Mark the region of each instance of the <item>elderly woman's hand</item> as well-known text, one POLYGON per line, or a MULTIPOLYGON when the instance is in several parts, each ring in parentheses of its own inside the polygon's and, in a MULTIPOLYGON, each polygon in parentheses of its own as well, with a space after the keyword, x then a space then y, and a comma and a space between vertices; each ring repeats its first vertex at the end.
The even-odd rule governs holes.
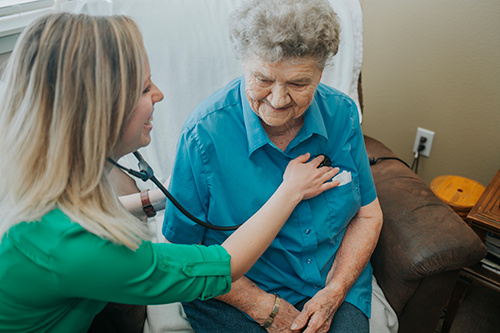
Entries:
POLYGON ((333 317, 345 297, 345 294, 337 291, 326 288, 320 291, 305 304, 303 309, 300 313, 294 306, 282 299, 280 308, 271 326, 267 330, 268 333, 321 333, 325 333, 329 331, 333 317))
POLYGON ((296 158, 289 163, 285 171, 283 178, 283 183, 288 184, 301 195, 303 200, 311 198, 323 192, 339 185, 339 180, 330 181, 339 171, 339 169, 325 166, 318 168, 324 158, 323 156, 316 157, 309 162, 307 162, 310 158, 310 154, 307 153, 296 158))
POLYGON ((292 305, 282 298, 280 307, 278 312, 276 316, 273 321, 272 325, 266 329, 268 333, 292 333, 292 330, 290 328, 292 324, 299 314, 301 312, 292 305))
POLYGON ((305 304, 303 309, 292 325, 292 332, 315 333, 325 333, 329 331, 332 320, 338 308, 341 304, 345 296, 345 294, 330 291, 331 290, 323 289, 312 298, 305 304))

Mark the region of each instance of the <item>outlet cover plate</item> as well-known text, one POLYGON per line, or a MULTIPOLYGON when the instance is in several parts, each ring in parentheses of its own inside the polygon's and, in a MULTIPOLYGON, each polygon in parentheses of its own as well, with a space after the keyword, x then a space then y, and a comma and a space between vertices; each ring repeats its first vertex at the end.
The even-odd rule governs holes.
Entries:
POLYGON ((417 127, 417 133, 415 139, 413 150, 414 154, 415 152, 416 154, 420 141, 421 136, 426 138, 426 142, 424 143, 425 147, 425 149, 419 153, 422 155, 428 157, 430 156, 433 140, 435 132, 425 129, 419 127, 418 129, 417 127))

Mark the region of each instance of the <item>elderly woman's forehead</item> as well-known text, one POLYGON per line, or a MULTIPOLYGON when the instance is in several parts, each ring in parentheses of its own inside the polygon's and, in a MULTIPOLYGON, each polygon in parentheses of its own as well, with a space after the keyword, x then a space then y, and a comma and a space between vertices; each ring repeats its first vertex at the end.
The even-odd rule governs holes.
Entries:
POLYGON ((247 65, 254 67, 270 68, 279 67, 283 65, 292 66, 307 66, 316 67, 322 70, 319 60, 315 57, 311 56, 297 57, 284 57, 278 60, 273 60, 267 59, 256 54, 252 53, 247 56, 243 61, 247 65))

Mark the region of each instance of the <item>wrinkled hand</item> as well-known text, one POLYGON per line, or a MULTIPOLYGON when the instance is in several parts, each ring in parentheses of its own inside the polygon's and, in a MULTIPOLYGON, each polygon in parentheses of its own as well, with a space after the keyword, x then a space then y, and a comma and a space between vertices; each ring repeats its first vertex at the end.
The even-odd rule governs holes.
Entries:
POLYGON ((341 304, 345 296, 334 293, 331 291, 326 289, 322 289, 310 300, 305 304, 303 309, 292 325, 293 332, 314 333, 322 333, 327 332, 330 328, 332 320, 338 308, 341 304))
POLYGON ((279 310, 273 321, 272 325, 270 327, 266 328, 267 332, 272 333, 292 333, 291 326, 294 321, 300 312, 292 305, 282 298, 279 310))
POLYGON ((296 158, 289 163, 284 173, 283 180, 293 186, 294 190, 302 195, 302 199, 309 199, 327 190, 335 187, 339 185, 339 181, 327 181, 331 179, 338 173, 339 169, 330 167, 318 167, 325 157, 319 156, 308 162, 311 154, 307 153, 296 158))

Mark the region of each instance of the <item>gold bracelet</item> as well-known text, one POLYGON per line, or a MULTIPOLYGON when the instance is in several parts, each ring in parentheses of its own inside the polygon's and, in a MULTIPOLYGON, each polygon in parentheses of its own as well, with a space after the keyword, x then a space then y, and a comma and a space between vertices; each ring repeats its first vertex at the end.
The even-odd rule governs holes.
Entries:
POLYGON ((267 328, 271 326, 275 317, 277 314, 280 306, 281 298, 278 294, 275 293, 274 296, 275 296, 275 300, 271 314, 269 316, 266 321, 262 324, 259 325, 263 327, 263 328, 267 328))

